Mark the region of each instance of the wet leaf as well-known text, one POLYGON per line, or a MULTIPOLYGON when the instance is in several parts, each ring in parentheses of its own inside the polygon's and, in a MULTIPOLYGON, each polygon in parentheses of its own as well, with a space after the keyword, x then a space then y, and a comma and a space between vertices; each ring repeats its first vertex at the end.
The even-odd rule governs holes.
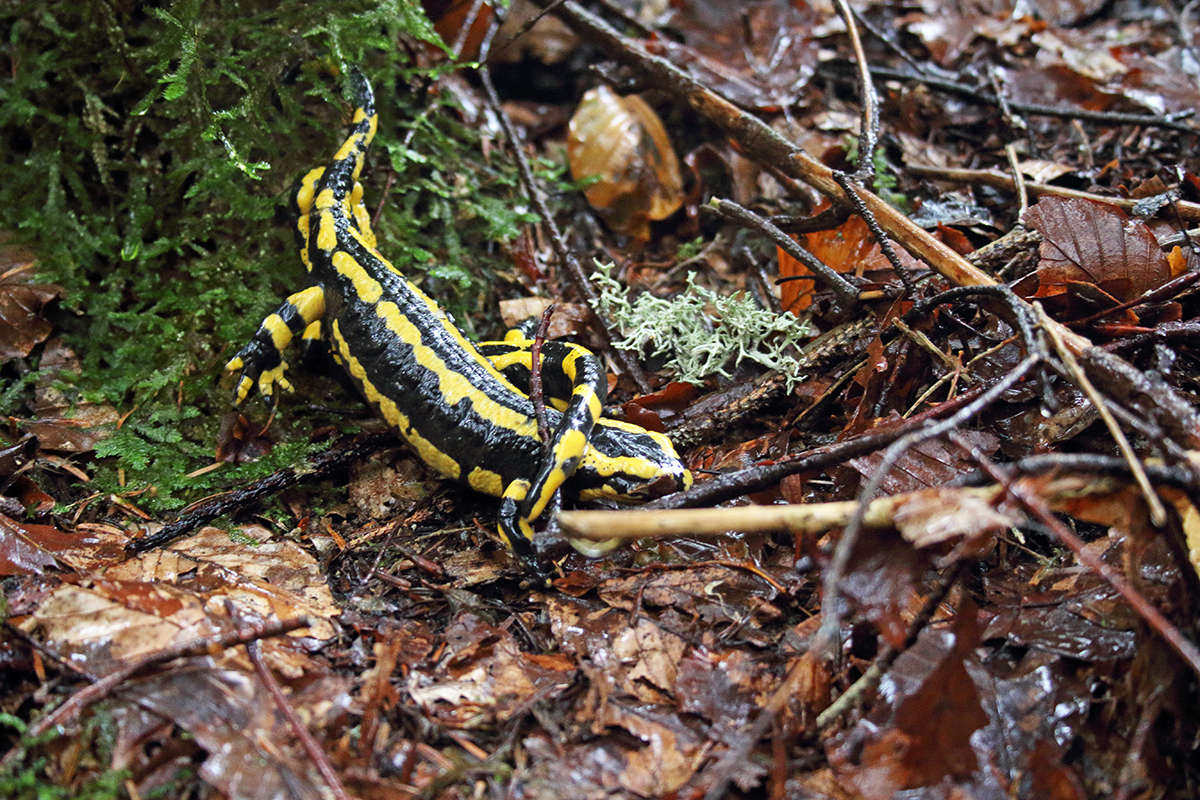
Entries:
POLYGON ((46 570, 56 568, 59 563, 46 547, 49 539, 57 539, 64 535, 50 526, 37 525, 31 526, 21 524, 0 514, 0 575, 8 576, 17 575, 41 575, 46 570))
MULTIPOLYGON (((232 798, 255 800, 288 797, 303 800, 320 800, 324 783, 312 762, 295 741, 295 735, 273 699, 251 671, 215 669, 198 659, 186 666, 158 676, 133 682, 118 694, 119 698, 148 708, 187 731, 208 754, 198 770, 205 782, 232 798)), ((301 691, 291 693, 289 701, 301 717, 318 730, 323 721, 344 711, 349 698, 349 680, 326 675, 301 691)))
POLYGON ((61 287, 48 284, 33 284, 26 281, 32 273, 34 264, 31 256, 7 246, 7 253, 0 256, 0 260, 7 265, 14 264, 0 275, 0 362, 28 356, 35 346, 48 338, 53 329, 52 324, 41 316, 42 308, 61 293, 61 287))
POLYGON ((1026 215, 1026 221, 1043 235, 1037 272, 1040 284, 1036 296, 1043 297, 1061 294, 1074 282, 1093 284, 1120 302, 1130 300, 1170 280, 1171 267, 1151 231, 1139 220, 1132 220, 1117 206, 1078 198, 1043 197, 1026 215))

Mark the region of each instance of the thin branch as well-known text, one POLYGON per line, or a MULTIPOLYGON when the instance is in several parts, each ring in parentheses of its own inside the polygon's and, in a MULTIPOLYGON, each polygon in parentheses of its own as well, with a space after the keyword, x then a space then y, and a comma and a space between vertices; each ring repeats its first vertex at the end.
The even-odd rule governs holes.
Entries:
MULTIPOLYGON (((150 667, 185 657, 210 654, 215 650, 220 650, 266 638, 271 638, 311 626, 313 621, 306 617, 299 617, 250 627, 245 627, 215 636, 202 636, 138 657, 116 672, 95 681, 72 695, 53 711, 31 727, 25 736, 26 740, 35 739, 53 728, 64 730, 72 726, 85 709, 106 697, 136 674, 150 667)), ((20 758, 23 751, 23 747, 15 747, 0 760, 0 774, 20 758)))
POLYGON ((847 28, 857 70, 857 80, 860 103, 860 126, 858 156, 858 163, 854 175, 855 179, 868 188, 873 188, 876 176, 874 165, 874 158, 879 132, 878 98, 872 81, 869 66, 858 31, 855 15, 847 0, 835 0, 835 7, 847 28))
MULTIPOLYGON (((914 176, 959 183, 977 184, 1010 191, 1016 191, 1015 180, 1010 176, 996 170, 984 169, 944 168, 910 163, 906 167, 907 171, 914 176)), ((1138 201, 1133 199, 1108 196, 1036 182, 1025 181, 1024 185, 1027 192, 1035 197, 1045 194, 1068 198, 1079 198, 1112 204, 1131 213, 1138 201)), ((1179 200, 1176 204, 1180 219, 1190 223, 1200 222, 1200 203, 1179 200)))
MULTIPOLYGON (((1108 125, 1134 125, 1174 130, 1186 134, 1196 134, 1197 130, 1178 121, 1192 116, 1195 111, 1189 110, 1167 115, 1158 115, 1121 112, 1093 111, 1077 107, 1054 106, 1008 100, 1007 105, 1011 111, 1028 116, 1044 116, 1093 122, 1108 125)), ((909 81, 925 84, 931 88, 966 99, 977 104, 1000 106, 1000 97, 985 90, 946 79, 873 65, 870 70, 874 76, 886 81, 890 80, 909 81)), ((821 66, 819 72, 832 77, 845 77, 849 69, 844 66, 832 63, 821 66)))
MULTIPOLYGON (((1166 522, 1166 511, 1161 500, 1151 485, 1143 467, 1133 450, 1123 431, 1116 421, 1106 402, 1086 375, 1072 354, 1063 344, 1054 328, 1043 325, 1066 369, 1070 378, 1085 394, 1099 414, 1110 434, 1116 443, 1119 451, 1128 464, 1138 486, 1149 507, 1151 522, 1156 527, 1162 527, 1166 522)), ((1040 303, 1034 302, 1034 309, 1046 319, 1040 303)))
POLYGON ((816 726, 819 730, 827 729, 851 708, 861 701, 864 696, 878 686, 883 677, 898 657, 916 643, 920 633, 932 619, 941 603, 964 572, 964 562, 959 561, 943 572, 919 611, 910 624, 903 642, 899 647, 889 644, 862 676, 817 717, 816 726))
POLYGON ((258 641, 249 641, 247 645, 247 650, 259 679, 271 695, 280 711, 299 740, 305 752, 319 772, 336 800, 352 800, 327 757, 299 717, 263 659, 258 641))
POLYGON ((774 487, 786 476, 803 472, 823 470, 859 456, 879 450, 929 421, 951 413, 966 406, 983 394, 985 387, 979 386, 914 417, 893 428, 870 432, 836 444, 815 448, 804 453, 776 460, 771 463, 722 474, 684 492, 678 492, 644 504, 639 508, 652 509, 691 508, 731 500, 749 493, 774 487))

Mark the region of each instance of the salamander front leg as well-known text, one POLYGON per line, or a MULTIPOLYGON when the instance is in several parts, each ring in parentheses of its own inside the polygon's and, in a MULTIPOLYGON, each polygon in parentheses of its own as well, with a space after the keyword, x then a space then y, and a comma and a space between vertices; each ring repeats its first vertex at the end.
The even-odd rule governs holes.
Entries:
POLYGON ((287 366, 282 354, 296 335, 318 330, 312 327, 323 316, 325 309, 324 289, 317 285, 289 296, 274 313, 266 317, 250 341, 225 367, 225 381, 236 379, 234 390, 234 403, 239 406, 257 385, 261 394, 268 400, 272 397, 276 385, 286 391, 293 389, 284 376, 287 366))

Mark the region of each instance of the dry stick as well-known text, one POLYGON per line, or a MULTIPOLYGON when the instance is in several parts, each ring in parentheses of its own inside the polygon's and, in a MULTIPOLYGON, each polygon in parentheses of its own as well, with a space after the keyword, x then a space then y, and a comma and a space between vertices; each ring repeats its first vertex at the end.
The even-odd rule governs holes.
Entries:
POLYGON ((1071 379, 1085 394, 1104 422, 1107 429, 1116 442, 1119 452, 1128 464, 1132 474, 1150 510, 1150 520, 1155 527, 1160 527, 1166 524, 1167 518, 1165 507, 1151 485, 1143 467, 1104 399, 1080 367, 1073 354, 1064 346, 1055 330, 1043 324, 1047 318, 1040 302, 1034 302, 1034 309, 1042 317, 1043 326, 1068 372, 1071 379))
POLYGON ((1014 146, 1011 142, 1005 145, 1005 151, 1011 170, 1015 189, 1018 196, 1019 208, 1017 219, 1017 226, 1024 227, 1024 216, 1028 208, 1028 194, 1023 174, 1020 170, 1017 161, 1017 154, 1014 146))
POLYGON ((858 162, 854 177, 868 187, 873 186, 875 178, 874 159, 880 122, 877 109, 877 97, 870 74, 869 63, 863 48, 856 22, 856 17, 847 0, 836 0, 835 4, 837 12, 846 26, 857 68, 858 95, 861 100, 861 111, 858 162))
MULTIPOLYGON (((1196 134, 1196 129, 1177 121, 1195 115, 1193 110, 1166 115, 1143 114, 1119 112, 1093 111, 1077 107, 1065 107, 1023 102, 1009 99, 1005 102, 1011 111, 1031 116, 1043 116, 1095 122, 1106 125, 1134 125, 1165 128, 1187 134, 1196 134)), ((924 84, 939 91, 960 96, 978 104, 1000 106, 1004 101, 998 96, 965 84, 922 74, 918 71, 911 72, 873 65, 871 71, 873 75, 884 80, 910 81, 924 84)), ((845 77, 846 70, 842 65, 833 62, 819 67, 818 72, 828 77, 845 77)))
POLYGON ((1085 566, 1099 576, 1117 591, 1155 632, 1159 634, 1185 661, 1196 674, 1200 677, 1200 650, 1180 633, 1178 629, 1165 618, 1162 613, 1130 585, 1121 575, 1088 549, 1085 543, 1057 519, 1041 500, 1030 493, 1027 488, 1010 480, 1008 475, 994 464, 977 448, 952 436, 958 445, 970 454, 985 474, 1005 487, 1006 492, 1059 538, 1085 566))
POLYGON ((259 679, 268 690, 280 711, 289 724, 305 751, 316 767, 336 800, 351 800, 351 796, 346 790, 325 754, 297 715, 294 709, 263 659, 258 641, 249 641, 247 645, 247 650, 259 679))
MULTIPOLYGON (((815 535, 850 524, 861 505, 857 500, 816 503, 742 506, 731 508, 668 509, 627 511, 621 510, 581 510, 562 512, 557 517, 569 535, 595 540, 653 538, 676 536, 700 537, 722 535, 732 532, 743 534, 783 531, 796 536, 815 535)), ((919 491, 882 497, 869 501, 863 514, 863 526, 871 528, 892 527, 898 509, 921 493, 919 491)), ((982 502, 991 502, 999 490, 995 487, 970 487, 957 490, 982 502)), ((1079 487, 1072 485, 1072 490, 1077 492, 1079 487)))
MULTIPOLYGON (((479 72, 489 103, 498 119, 512 150, 525 191, 536 212, 549 230, 552 245, 570 280, 579 295, 585 299, 590 307, 594 308, 598 305, 599 297, 575 255, 567 246, 562 234, 539 189, 510 119, 501 104, 486 63, 482 63, 479 72)), ((632 377, 642 393, 649 394, 652 390, 637 360, 627 351, 613 346, 614 359, 624 372, 632 377)), ((494 23, 481 48, 481 62, 486 62, 490 42, 498 26, 494 23)), ((614 339, 607 328, 607 323, 597 315, 604 337, 611 343, 614 339)))
MULTIPOLYGON (((312 622, 307 616, 236 630, 215 636, 200 637, 138 657, 120 670, 96 681, 75 693, 30 729, 25 738, 34 739, 53 728, 64 729, 73 724, 84 709, 102 699, 140 671, 152 666, 188 656, 209 654, 215 649, 222 649, 266 638, 270 638, 311 626, 312 622)), ((0 774, 4 771, 19 757, 24 748, 16 747, 0 759, 0 774)))
MULTIPOLYGON (((1008 191, 1016 191, 1015 181, 1011 176, 995 170, 985 169, 945 168, 915 164, 908 164, 906 170, 915 176, 958 183, 980 184, 1008 191)), ((1034 196, 1046 194, 1069 198, 1086 199, 1118 206, 1128 212, 1132 211, 1139 201, 1133 199, 1108 196, 1036 182, 1025 181, 1024 186, 1028 193, 1034 196)), ((1200 222, 1200 203, 1185 201, 1176 201, 1180 220, 1192 223, 1200 222)))

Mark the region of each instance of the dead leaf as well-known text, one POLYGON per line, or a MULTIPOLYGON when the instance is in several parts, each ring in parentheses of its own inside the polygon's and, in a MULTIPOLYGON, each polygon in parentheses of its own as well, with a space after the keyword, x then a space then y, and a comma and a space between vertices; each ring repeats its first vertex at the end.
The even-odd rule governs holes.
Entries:
POLYGON ((895 523, 903 538, 919 549, 948 542, 965 545, 960 557, 980 555, 992 540, 991 536, 1019 524, 1023 518, 1015 513, 1007 513, 980 497, 955 488, 944 487, 923 489, 914 493, 895 510, 895 523))
POLYGON ((6 576, 21 575, 41 575, 44 571, 58 566, 57 560, 45 547, 49 538, 56 538, 62 535, 57 529, 44 525, 29 526, 18 523, 6 516, 0 515, 0 575, 6 576), (53 537, 46 535, 48 531, 53 532, 53 537))
POLYGON ((293 542, 274 540, 269 531, 258 526, 244 526, 238 530, 239 540, 220 528, 207 527, 167 548, 148 552, 103 571, 104 577, 163 585, 200 586, 205 605, 215 608, 228 598, 241 613, 261 620, 281 620, 307 615, 314 621, 311 627, 294 631, 289 635, 295 638, 331 639, 337 631, 331 621, 340 611, 316 561, 308 552, 293 542))
POLYGON ((118 529, 97 525, 80 526, 73 532, 65 532, 54 526, 19 522, 0 514, 0 574, 42 574, 42 569, 51 568, 61 562, 82 573, 122 560, 124 556, 124 547, 129 539, 118 529), (4 572, 6 568, 17 569, 12 572, 4 572))
POLYGON ((1040 286, 1035 296, 1044 297, 1064 293, 1070 283, 1091 283, 1121 302, 1131 300, 1169 280, 1171 275, 1170 265, 1149 228, 1139 220, 1132 220, 1119 207, 1090 200, 1044 196, 1027 213, 1025 221, 1043 235, 1037 272, 1040 286))
MULTIPOLYGON (((118 699, 146 707, 187 731, 208 755, 198 769, 205 782, 232 799, 295 798, 299 800, 320 800, 325 795, 317 788, 325 785, 316 768, 295 741, 295 735, 273 699, 251 671, 216 669, 195 658, 189 665, 164 674, 132 682, 116 695, 118 699)), ((288 700, 313 731, 319 731, 324 721, 344 713, 350 700, 349 679, 325 675, 301 691, 292 693, 288 700)))
POLYGON ((570 121, 567 152, 574 180, 599 177, 584 191, 590 205, 603 212, 610 227, 640 240, 649 240, 649 221, 666 219, 683 203, 682 182, 677 158, 661 121, 650 106, 637 96, 619 97, 609 87, 601 86, 587 92, 570 121))
POLYGON ((34 347, 48 338, 53 329, 52 324, 40 315, 43 307, 61 293, 61 287, 48 284, 32 284, 25 281, 33 272, 35 264, 32 255, 8 246, 2 260, 7 264, 16 264, 0 275, 0 362, 28 356, 34 347))

